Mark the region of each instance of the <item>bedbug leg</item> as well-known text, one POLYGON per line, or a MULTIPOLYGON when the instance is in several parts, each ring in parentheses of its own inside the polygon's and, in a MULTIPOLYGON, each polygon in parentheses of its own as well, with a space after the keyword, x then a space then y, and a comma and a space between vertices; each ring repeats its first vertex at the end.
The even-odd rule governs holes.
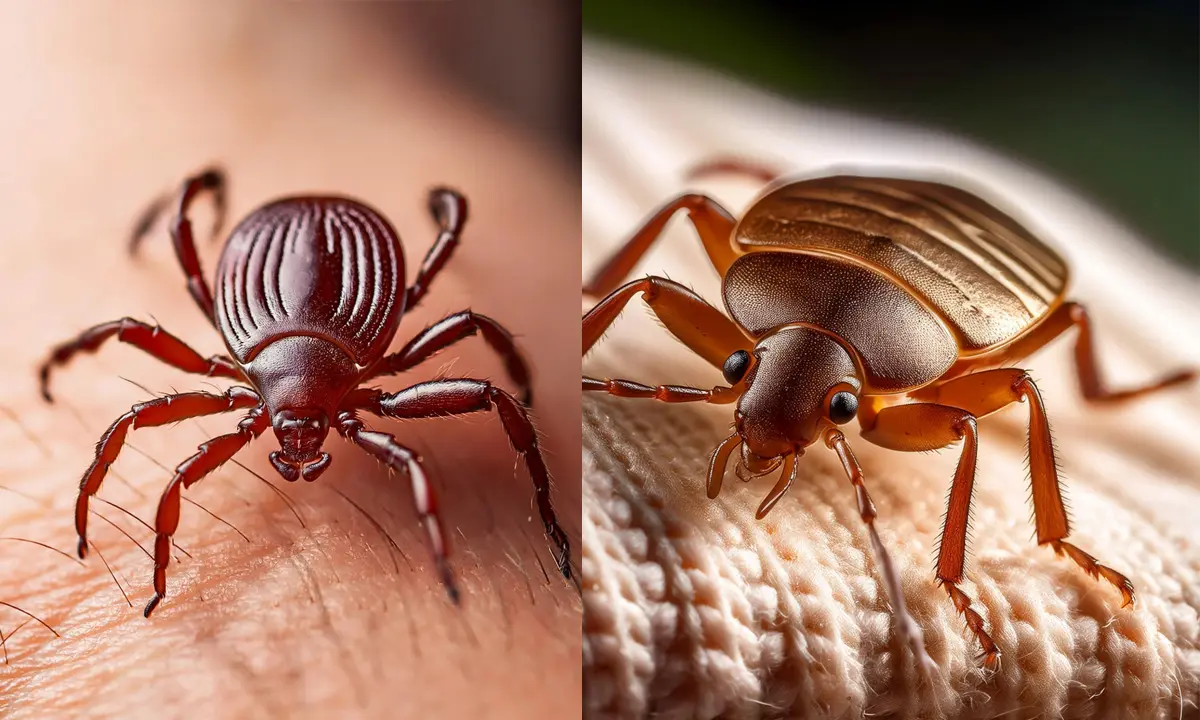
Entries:
POLYGON ((583 317, 582 326, 583 340, 582 351, 585 355, 612 324, 630 301, 640 293, 644 302, 669 331, 690 349, 718 368, 722 368, 731 353, 749 346, 750 342, 735 323, 723 313, 683 286, 665 278, 650 276, 626 284, 604 298, 583 317))
POLYGON ((686 210, 689 219, 699 235, 703 246, 714 266, 722 276, 737 257, 731 241, 732 232, 736 224, 735 218, 716 201, 704 195, 689 193, 672 200, 655 211, 633 235, 616 251, 583 288, 584 295, 603 296, 613 291, 631 272, 636 264, 660 236, 668 223, 679 210, 686 210))
POLYGON ((728 175, 738 176, 764 184, 770 183, 781 177, 784 173, 780 168, 764 163, 743 158, 724 156, 715 156, 697 163, 688 168, 684 176, 689 181, 713 176, 728 175))
POLYGON ((1026 371, 1014 367, 979 372, 950 381, 936 388, 931 394, 938 402, 965 408, 977 416, 987 415, 1013 403, 1027 402, 1029 406, 1029 465, 1038 545, 1049 545, 1059 554, 1068 556, 1093 578, 1103 578, 1121 593, 1123 606, 1131 604, 1135 596, 1131 581, 1116 570, 1100 564, 1091 555, 1064 540, 1070 535, 1070 522, 1064 503, 1049 423, 1041 396, 1035 383, 1026 371))
POLYGON ((825 436, 825 444, 837 454, 850 481, 855 489, 858 508, 862 520, 867 527, 869 538, 876 561, 884 580, 883 585, 891 605, 898 633, 907 642, 919 672, 928 680, 937 673, 937 667, 926 651, 921 628, 908 613, 898 573, 875 527, 877 512, 864 483, 862 469, 842 433, 836 430, 829 430, 825 436))
POLYGON ((166 573, 170 560, 171 540, 177 529, 180 517, 181 492, 216 470, 250 442, 262 434, 271 425, 266 413, 256 409, 251 411, 240 423, 236 432, 215 438, 200 445, 197 453, 181 463, 176 469, 174 476, 161 496, 155 523, 155 567, 153 581, 155 593, 143 611, 147 619, 166 595, 166 573))

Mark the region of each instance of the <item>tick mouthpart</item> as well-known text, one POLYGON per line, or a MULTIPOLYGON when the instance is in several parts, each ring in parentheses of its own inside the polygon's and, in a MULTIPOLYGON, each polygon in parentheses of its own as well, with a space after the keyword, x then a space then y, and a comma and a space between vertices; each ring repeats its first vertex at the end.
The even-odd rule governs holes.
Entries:
POLYGON ((280 475, 289 482, 294 482, 301 478, 309 482, 315 481, 331 464, 332 459, 329 453, 323 452, 311 459, 299 459, 291 457, 280 451, 274 451, 269 456, 270 461, 280 475))

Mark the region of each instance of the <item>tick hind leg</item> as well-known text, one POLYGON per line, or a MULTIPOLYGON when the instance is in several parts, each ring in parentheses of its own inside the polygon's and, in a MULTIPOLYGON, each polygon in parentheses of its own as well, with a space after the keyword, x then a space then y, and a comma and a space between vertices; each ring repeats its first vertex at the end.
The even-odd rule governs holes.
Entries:
POLYGON ((687 210, 689 219, 695 228, 710 259, 720 274, 724 275, 725 271, 738 256, 733 246, 732 233, 736 221, 730 213, 709 197, 697 194, 685 194, 667 203, 650 216, 622 247, 616 251, 583 288, 585 295, 603 296, 613 291, 630 273, 635 265, 659 237, 670 220, 680 210, 687 210))
POLYGON ((75 513, 75 523, 79 539, 77 553, 83 559, 87 551, 87 525, 90 499, 98 493, 110 467, 116 460, 130 430, 172 424, 186 419, 216 414, 237 409, 252 408, 260 404, 261 399, 252 389, 244 387, 233 387, 221 395, 199 392, 165 396, 135 405, 110 426, 96 447, 95 458, 81 478, 75 513))
POLYGON ((496 321, 486 316, 467 310, 448 316, 429 327, 415 337, 398 352, 382 359, 377 368, 367 379, 388 375, 399 374, 420 364, 447 347, 468 337, 480 334, 488 345, 499 355, 509 376, 517 386, 523 404, 531 407, 532 399, 529 367, 516 346, 512 334, 496 321))
MULTIPOLYGON (((606 297, 584 316, 582 323, 584 355, 594 345, 634 296, 641 292, 644 301, 668 330, 689 348, 717 367, 722 367, 729 355, 750 345, 750 341, 728 317, 683 286, 669 280, 652 276, 628 283, 606 297)), ((727 403, 735 401, 741 393, 732 388, 718 386, 708 390, 668 385, 653 387, 627 380, 613 379, 601 380, 585 376, 582 390, 607 392, 620 397, 656 399, 667 402, 696 402, 727 403)))
POLYGON ((422 383, 393 394, 371 392, 356 398, 356 408, 390 418, 409 419, 465 414, 495 409, 498 414, 508 439, 525 464, 534 486, 536 504, 546 533, 555 547, 555 559, 558 570, 578 588, 579 579, 572 565, 569 540, 559 525, 551 500, 551 478, 541 452, 535 428, 524 407, 511 395, 486 381, 470 379, 447 379, 422 383))
POLYGON ((409 479, 417 514, 425 531, 438 572, 450 598, 456 605, 459 601, 459 592, 448 559, 448 553, 445 535, 438 512, 436 496, 416 454, 399 443, 392 434, 366 430, 353 411, 344 411, 339 417, 339 433, 360 447, 390 468, 404 473, 409 479))
POLYGON ((433 280, 446 265, 459 243, 463 228, 468 216, 468 208, 466 200, 459 192, 445 188, 435 188, 430 193, 428 199, 428 207, 439 227, 439 233, 433 245, 425 257, 411 286, 406 290, 405 303, 406 308, 410 309, 417 306, 428 290, 433 280))
POLYGON ((1116 571, 1098 563, 1094 557, 1065 540, 1071 530, 1063 499, 1050 429, 1041 396, 1034 382, 1024 370, 1010 368, 981 372, 955 379, 936 388, 931 394, 936 402, 962 408, 978 416, 989 414, 1015 402, 1028 402, 1030 407, 1029 432, 1029 462, 1037 537, 1039 545, 1050 545, 1058 555, 1066 555, 1094 578, 1102 578, 1121 591, 1123 607, 1134 601, 1134 588, 1128 578, 1116 571))
POLYGON ((245 380, 241 372, 229 358, 222 356, 203 357, 181 340, 157 326, 126 317, 120 320, 100 324, 86 330, 77 337, 54 348, 41 366, 39 374, 42 395, 48 402, 52 402, 49 386, 50 373, 54 367, 66 364, 79 352, 95 352, 106 341, 115 336, 119 341, 132 345, 171 366, 189 373, 245 380))
POLYGON ((270 424, 269 417, 265 412, 254 410, 241 421, 236 432, 215 438, 200 445, 197 453, 186 460, 177 467, 174 475, 161 497, 155 521, 155 566, 153 580, 155 594, 144 609, 144 615, 148 618, 166 594, 166 573, 170 560, 171 540, 177 529, 180 517, 181 492, 216 470, 250 442, 262 434, 270 424))
MULTIPOLYGON (((190 215, 191 204, 204 190, 213 192, 216 217, 213 232, 214 237, 218 236, 224 221, 226 206, 225 194, 226 180, 224 172, 220 168, 212 167, 186 179, 176 195, 176 211, 170 230, 175 250, 186 277, 189 292, 209 320, 215 323, 212 291, 203 274, 196 250, 190 215)), ((136 226, 131 238, 130 252, 135 253, 141 241, 160 215, 170 204, 170 196, 155 200, 143 214, 136 226)))

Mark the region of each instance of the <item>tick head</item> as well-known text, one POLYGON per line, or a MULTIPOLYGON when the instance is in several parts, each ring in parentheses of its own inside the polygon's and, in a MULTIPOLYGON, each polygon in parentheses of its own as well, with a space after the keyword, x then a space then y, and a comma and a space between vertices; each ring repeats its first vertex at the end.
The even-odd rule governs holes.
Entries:
POLYGON ((739 400, 736 416, 737 431, 743 441, 739 475, 755 477, 772 472, 788 454, 802 454, 829 426, 847 423, 856 415, 861 384, 854 361, 844 346, 824 332, 805 326, 786 326, 759 340, 752 353, 737 351, 725 363, 726 378, 732 384, 745 383, 745 390, 739 400))
POLYGON ((312 480, 327 467, 330 461, 329 454, 320 451, 329 431, 329 418, 323 410, 308 408, 304 409, 286 409, 276 412, 272 418, 272 426, 281 447, 281 451, 271 454, 271 462, 285 479, 293 482, 302 474, 306 480, 312 480))

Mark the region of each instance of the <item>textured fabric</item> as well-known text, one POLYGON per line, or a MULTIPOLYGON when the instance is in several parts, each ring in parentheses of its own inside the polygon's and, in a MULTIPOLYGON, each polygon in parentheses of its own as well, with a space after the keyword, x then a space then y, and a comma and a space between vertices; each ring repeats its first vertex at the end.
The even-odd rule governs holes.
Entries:
MULTIPOLYGON (((1184 717, 1200 714, 1200 446, 1193 437, 1200 420, 1200 392, 1194 387, 1115 408, 1090 408, 1080 401, 1071 362, 1071 338, 1062 338, 1026 362, 1043 392, 1054 429, 1073 520, 1071 540, 1130 577, 1139 592, 1135 609, 1120 609, 1120 594, 1034 542, 1024 452, 1028 406, 1019 405, 982 421, 966 590, 1003 653, 1001 670, 991 677, 976 664, 979 647, 934 579, 933 559, 957 449, 923 455, 885 451, 848 432, 879 512, 879 528, 901 575, 905 597, 939 671, 932 684, 918 685, 911 656, 892 626, 892 616, 849 485, 834 454, 816 445, 802 458, 799 482, 764 521, 754 521, 754 510, 775 480, 727 481, 719 499, 709 502, 703 490, 708 456, 732 425, 731 407, 668 404, 587 394, 583 406, 585 707, 590 718, 958 717, 1184 717)), ((1041 175, 964 142, 937 134, 789 104, 723 80, 591 42, 584 51, 584 275, 589 274, 652 209, 684 189, 706 191, 738 213, 758 188, 735 178, 684 184, 684 169, 709 155, 730 153, 806 171, 845 165, 947 172, 1016 216, 1065 253, 1073 268, 1071 296, 1090 307, 1106 374, 1119 387, 1200 360, 1200 291, 1196 280, 1142 249, 1128 230, 1041 175)), ((673 340, 635 300, 583 363, 588 375, 707 387, 721 382, 719 373, 673 340)), ((668 275, 719 305, 720 285, 689 224, 678 220, 635 272, 668 275)))

